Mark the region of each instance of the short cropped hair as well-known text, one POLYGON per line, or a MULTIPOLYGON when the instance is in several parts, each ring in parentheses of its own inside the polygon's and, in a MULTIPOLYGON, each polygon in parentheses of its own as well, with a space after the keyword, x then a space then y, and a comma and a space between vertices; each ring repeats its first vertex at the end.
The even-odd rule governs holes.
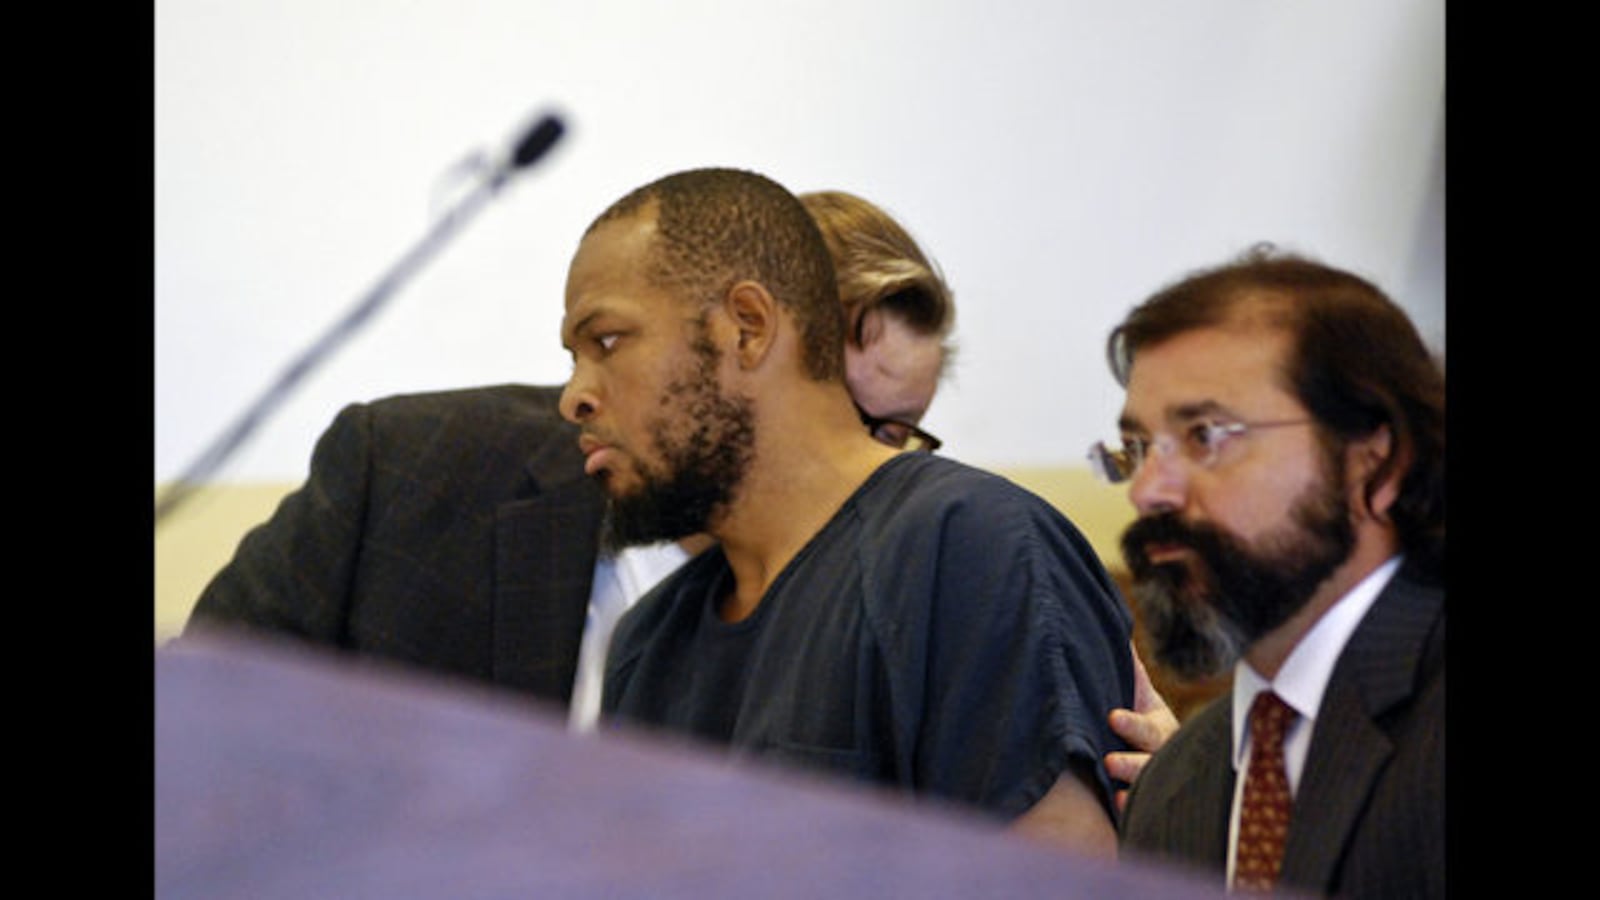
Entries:
POLYGON ((590 233, 603 223, 635 215, 652 205, 656 214, 656 243, 650 273, 657 284, 674 290, 681 298, 706 303, 720 300, 740 280, 760 282, 795 319, 802 335, 804 365, 809 375, 820 381, 844 379, 844 320, 831 259, 817 224, 793 194, 766 176, 735 169, 707 168, 678 172, 636 189, 604 211, 589 227, 590 233))
POLYGON ((1341 441, 1355 440, 1388 425, 1392 441, 1391 454, 1367 482, 1366 497, 1403 466, 1400 494, 1389 513, 1406 552, 1437 574, 1442 574, 1445 542, 1445 374, 1405 313, 1371 282, 1349 272, 1262 243, 1225 265, 1196 272, 1161 290, 1135 308, 1107 339, 1107 355, 1114 375, 1125 388, 1137 353, 1188 331, 1258 318, 1264 324, 1286 330, 1293 339, 1282 374, 1284 382, 1328 434, 1341 441))
POLYGON ((860 197, 840 190, 803 193, 798 197, 819 226, 833 260, 846 322, 846 340, 856 347, 862 346, 862 321, 867 312, 878 308, 899 317, 918 335, 936 337, 942 340, 942 358, 947 364, 955 350, 947 339, 954 326, 955 312, 953 295, 937 265, 920 247, 907 230, 883 209, 860 197))

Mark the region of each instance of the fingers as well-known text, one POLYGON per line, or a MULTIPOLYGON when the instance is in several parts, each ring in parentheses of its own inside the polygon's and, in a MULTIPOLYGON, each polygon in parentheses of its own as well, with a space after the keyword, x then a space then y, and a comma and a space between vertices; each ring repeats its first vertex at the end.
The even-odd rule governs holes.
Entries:
POLYGON ((1124 709, 1112 710, 1108 717, 1108 723, 1114 732, 1137 751, 1152 753, 1159 749, 1177 729, 1178 724, 1170 711, 1164 707, 1151 713, 1141 713, 1124 709))
POLYGON ((1139 752, 1112 752, 1105 755, 1106 770, 1112 779, 1130 784, 1136 779, 1150 758, 1152 754, 1139 752))
MULTIPOLYGON (((1113 709, 1108 716, 1109 725, 1133 750, 1107 753, 1104 758, 1106 769, 1112 780, 1133 784, 1150 758, 1178 729, 1179 724, 1171 709, 1154 686, 1136 648, 1129 642, 1134 669, 1134 709, 1113 709)), ((1116 801, 1119 812, 1126 801, 1126 791, 1118 791, 1116 801)))

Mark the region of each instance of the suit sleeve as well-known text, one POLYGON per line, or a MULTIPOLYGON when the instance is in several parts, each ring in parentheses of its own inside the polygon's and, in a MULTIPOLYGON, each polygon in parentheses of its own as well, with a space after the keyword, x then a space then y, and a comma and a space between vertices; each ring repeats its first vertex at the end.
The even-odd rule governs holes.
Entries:
POLYGON ((372 414, 367 404, 355 404, 345 408, 317 441, 306 483, 285 498, 269 520, 248 532, 231 560, 203 590, 184 629, 186 635, 204 626, 242 626, 308 638, 324 644, 347 645, 351 585, 359 556, 371 476, 372 414))

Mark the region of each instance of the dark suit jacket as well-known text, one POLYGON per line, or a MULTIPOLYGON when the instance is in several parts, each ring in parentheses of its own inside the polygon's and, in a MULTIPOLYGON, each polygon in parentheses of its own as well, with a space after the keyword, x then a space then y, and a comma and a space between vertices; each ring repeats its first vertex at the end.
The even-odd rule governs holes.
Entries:
MULTIPOLYGON (((1297 792, 1281 878, 1282 885, 1319 893, 1379 897, 1444 897, 1445 888, 1445 608, 1443 587, 1425 583, 1411 566, 1402 566, 1352 635, 1331 676, 1297 792)), ((1226 694, 1195 715, 1149 762, 1130 792, 1122 829, 1123 854, 1128 858, 1153 857, 1202 867, 1219 884, 1224 876, 1234 774, 1231 764, 1231 694, 1226 694)))
POLYGON ((600 489, 584 475, 574 428, 558 416, 559 388, 509 385, 395 397, 348 406, 317 441, 307 482, 283 500, 271 519, 246 534, 230 563, 213 579, 197 602, 184 633, 221 623, 246 625, 449 674, 475 678, 565 703, 570 695, 596 557, 604 500, 600 489))

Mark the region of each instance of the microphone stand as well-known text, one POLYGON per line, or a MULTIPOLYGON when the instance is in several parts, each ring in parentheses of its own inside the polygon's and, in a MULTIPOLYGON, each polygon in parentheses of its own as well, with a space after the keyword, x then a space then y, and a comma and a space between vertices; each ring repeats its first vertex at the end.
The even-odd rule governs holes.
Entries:
POLYGON ((310 372, 361 327, 426 262, 498 193, 514 173, 527 167, 543 156, 564 132, 564 124, 555 116, 544 115, 518 142, 510 158, 435 221, 433 227, 387 271, 358 303, 290 364, 273 384, 178 477, 157 499, 154 518, 157 524, 201 487, 207 477, 223 463, 310 372))

